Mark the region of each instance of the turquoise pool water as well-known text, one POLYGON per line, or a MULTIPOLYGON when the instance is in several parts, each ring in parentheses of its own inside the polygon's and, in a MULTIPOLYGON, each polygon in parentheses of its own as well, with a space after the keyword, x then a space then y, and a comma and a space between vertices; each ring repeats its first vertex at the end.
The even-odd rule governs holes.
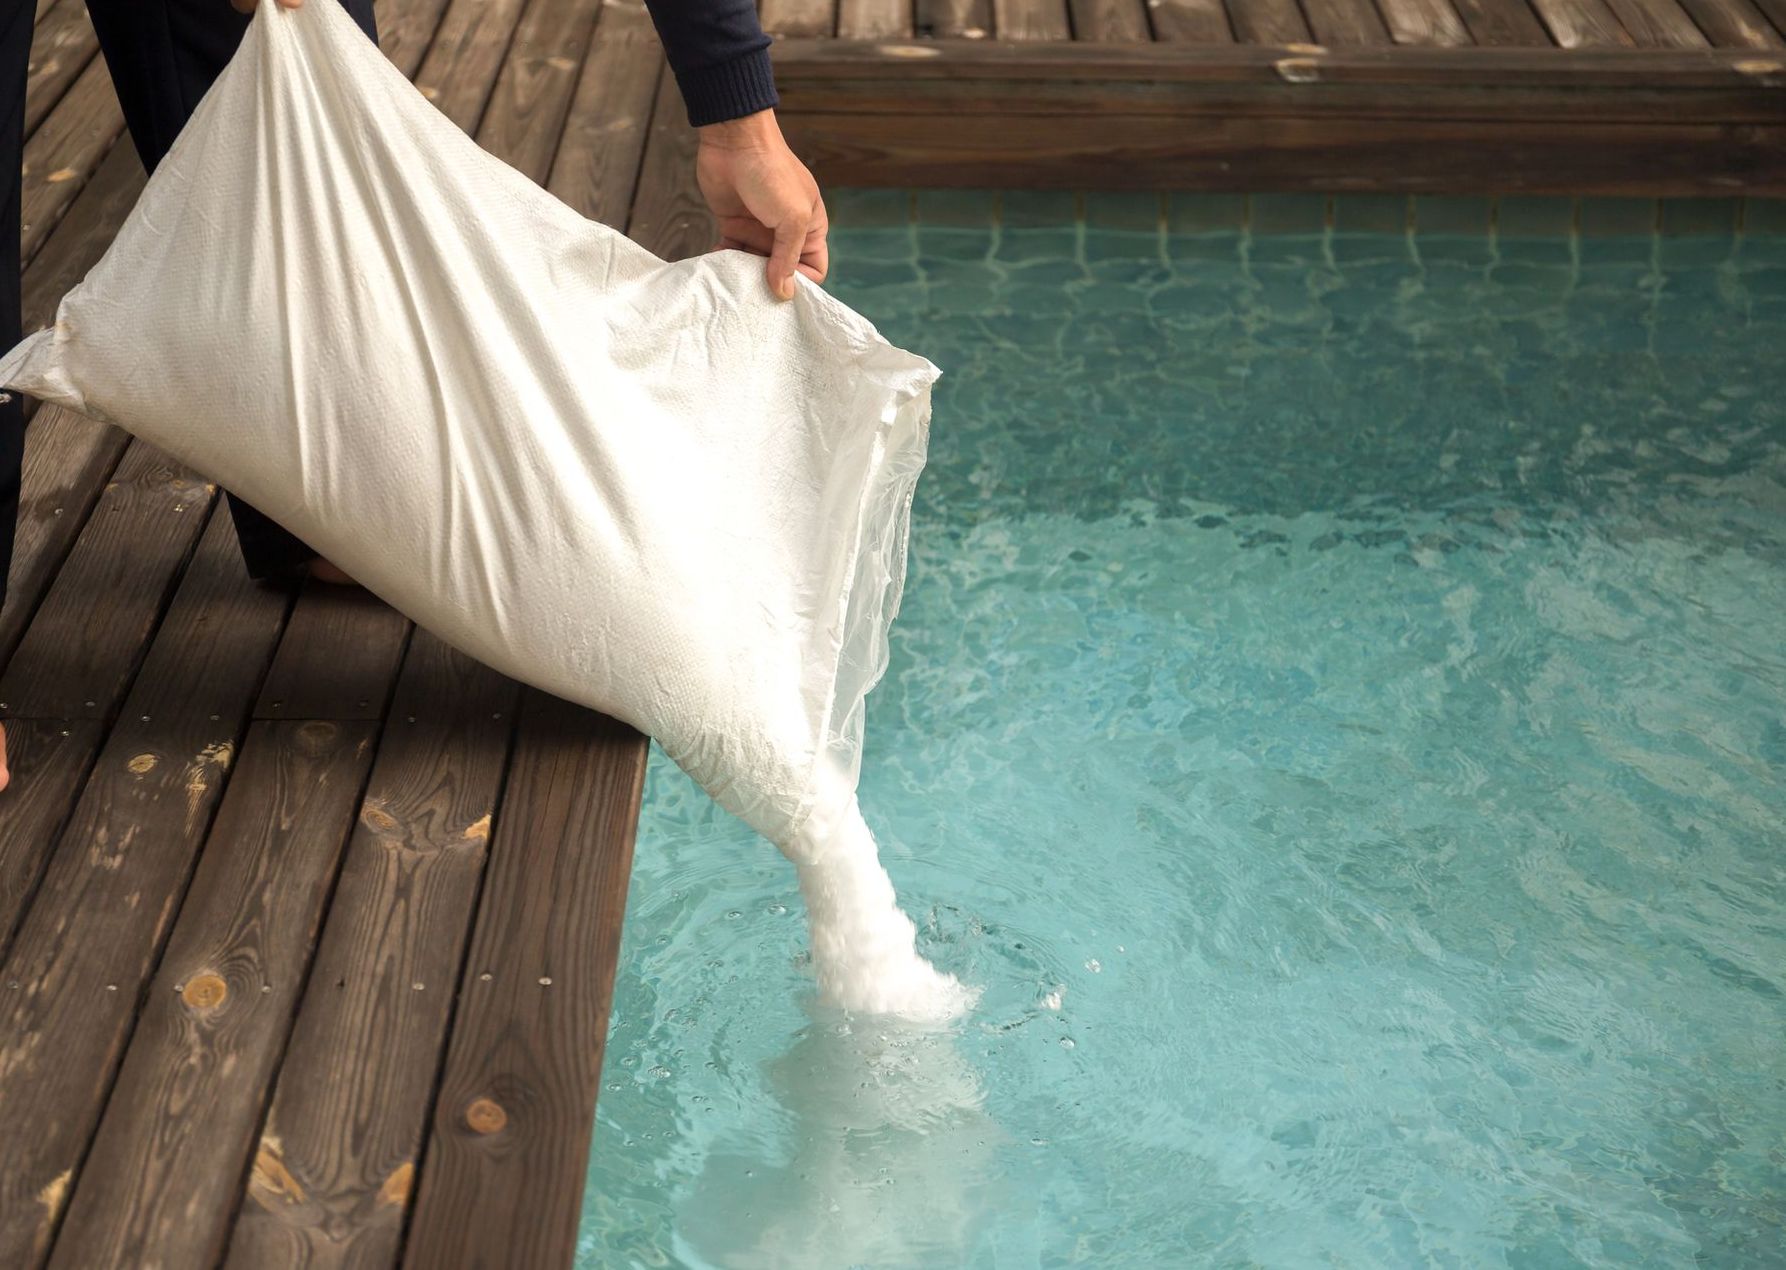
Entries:
POLYGON ((813 1009, 793 870, 655 755, 640 834, 581 1241, 584 1267, 1782 1266, 1786 1253, 1786 239, 1605 241, 1195 236, 920 227, 837 232, 835 292, 944 369, 891 670, 871 701, 862 801, 929 956, 984 990, 978 1010, 950 1033, 926 1037, 813 1009))

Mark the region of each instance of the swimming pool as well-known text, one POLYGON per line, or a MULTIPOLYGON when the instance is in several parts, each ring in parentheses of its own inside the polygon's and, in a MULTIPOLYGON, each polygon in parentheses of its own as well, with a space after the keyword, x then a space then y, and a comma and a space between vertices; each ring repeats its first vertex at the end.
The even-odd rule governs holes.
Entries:
POLYGON ((582 1232, 581 1266, 1779 1266, 1786 1243, 1786 558, 1786 236, 1560 237, 1122 232, 1066 223, 943 226, 917 223, 837 231, 835 292, 944 369, 889 675, 871 698, 861 800, 929 956, 984 991, 976 1012, 947 1034, 914 1033, 813 1010, 794 872, 654 753, 640 832, 582 1232))

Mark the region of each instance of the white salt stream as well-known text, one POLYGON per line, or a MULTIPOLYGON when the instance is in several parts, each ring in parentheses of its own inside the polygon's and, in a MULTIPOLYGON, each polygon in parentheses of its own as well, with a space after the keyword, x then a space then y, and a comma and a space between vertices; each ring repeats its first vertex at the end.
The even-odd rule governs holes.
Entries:
POLYGON ((942 1023, 964 1014, 973 1004, 978 992, 935 968, 915 950, 916 925, 899 907, 891 880, 878 858, 877 844, 852 790, 847 798, 828 803, 834 810, 812 814, 782 851, 795 863, 808 912, 812 959, 821 1003, 855 1013, 891 1015, 916 1023, 942 1023))

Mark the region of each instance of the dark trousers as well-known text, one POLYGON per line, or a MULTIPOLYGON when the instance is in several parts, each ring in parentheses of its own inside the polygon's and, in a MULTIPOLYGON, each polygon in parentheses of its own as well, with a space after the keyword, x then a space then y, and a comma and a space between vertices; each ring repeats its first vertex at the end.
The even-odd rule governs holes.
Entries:
MULTIPOLYGON (((88 7, 134 143, 146 169, 154 169, 237 46, 250 20, 224 0, 88 0, 88 7)), ((20 182, 27 69, 35 6, 34 0, 0 0, 0 352, 20 340, 20 182)), ((316 552, 248 504, 230 496, 229 505, 248 573, 256 578, 294 575, 316 552)), ((4 599, 16 524, 24 427, 22 403, 15 393, 11 401, 0 405, 0 602, 4 599)), ((340 0, 369 37, 377 40, 371 0, 340 0)), ((338 0, 307 0, 311 3, 334 3, 338 0)))

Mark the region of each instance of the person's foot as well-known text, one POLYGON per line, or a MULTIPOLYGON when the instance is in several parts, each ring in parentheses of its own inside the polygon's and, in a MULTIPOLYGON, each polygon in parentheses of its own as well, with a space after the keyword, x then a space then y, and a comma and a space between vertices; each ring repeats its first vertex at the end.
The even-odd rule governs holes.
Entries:
POLYGON ((0 725, 0 791, 4 790, 10 782, 10 775, 7 763, 6 738, 4 725, 0 725))
POLYGON ((310 577, 322 582, 339 585, 359 585, 351 576, 330 562, 319 557, 311 561, 308 572, 310 577))

